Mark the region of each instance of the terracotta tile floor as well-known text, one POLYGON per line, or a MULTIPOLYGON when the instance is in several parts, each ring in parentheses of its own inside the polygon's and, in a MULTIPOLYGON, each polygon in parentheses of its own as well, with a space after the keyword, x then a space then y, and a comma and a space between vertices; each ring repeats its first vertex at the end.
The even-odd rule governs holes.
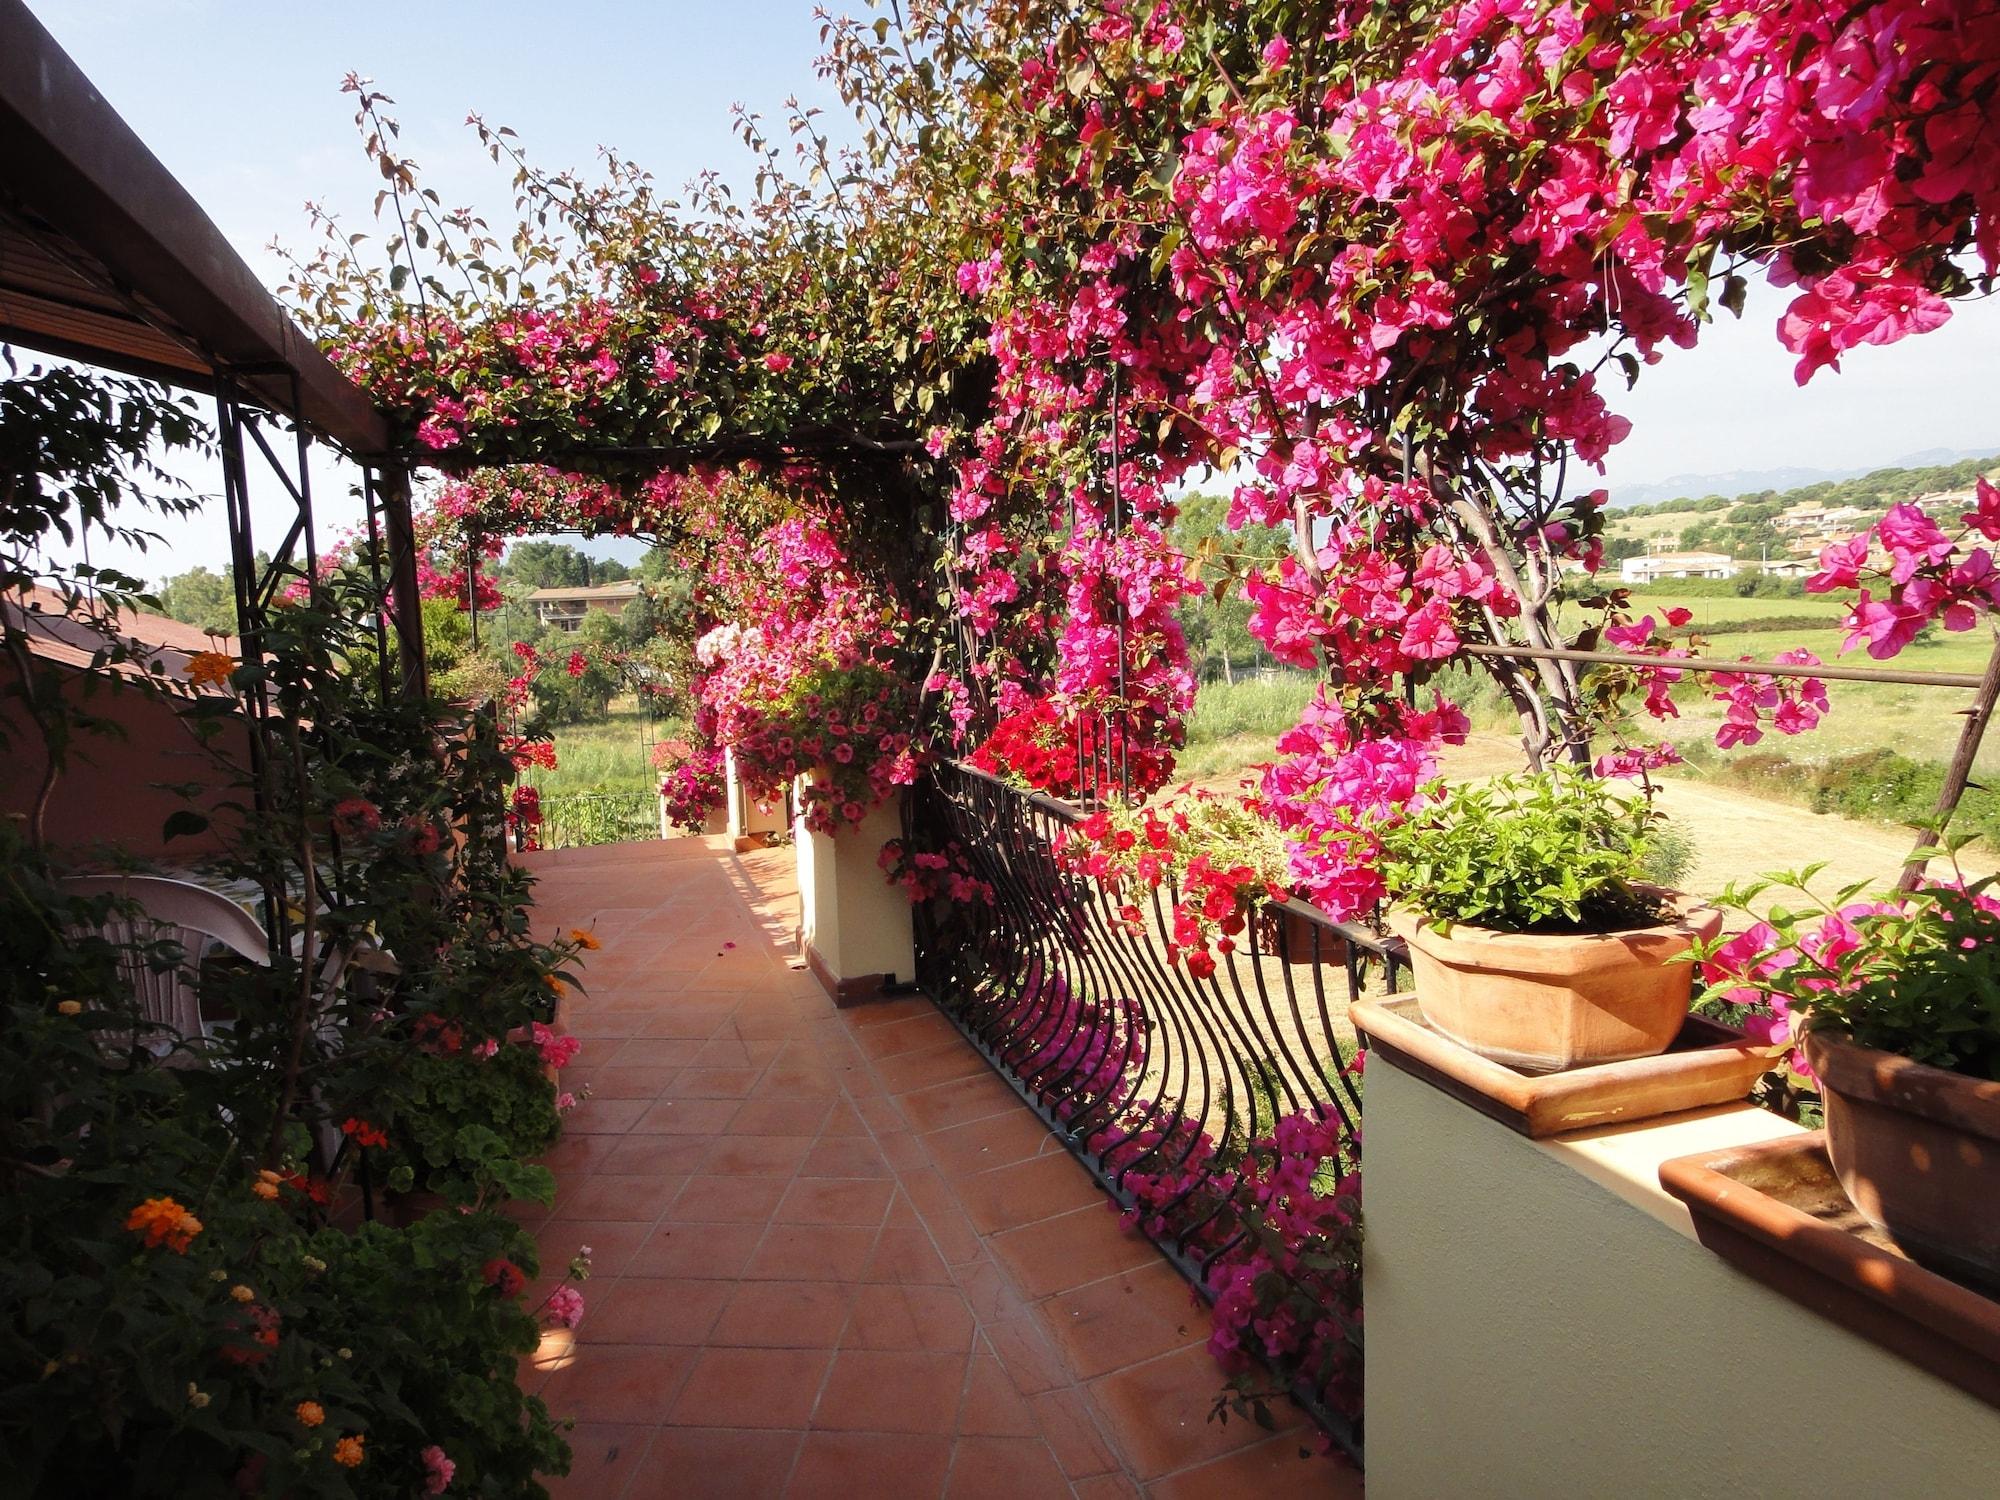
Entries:
POLYGON ((530 1219, 552 1271, 586 1243, 595 1256, 586 1317, 569 1348, 551 1341, 524 1374, 558 1416, 575 1418, 573 1474, 555 1492, 588 1497, 1062 1497, 1353 1497, 1361 1480, 1338 1460, 1300 1460, 1301 1427, 1275 1434, 1206 1419, 1221 1377, 1203 1348, 1209 1317, 1150 1246, 1124 1235, 1089 1178, 926 1000, 898 999, 839 1012, 790 956, 795 907, 789 850, 732 855, 721 840, 684 839, 528 856, 542 925, 591 927, 601 939, 563 1021, 586 1045, 566 1080, 592 1088, 548 1162, 559 1177, 555 1210, 530 1219))

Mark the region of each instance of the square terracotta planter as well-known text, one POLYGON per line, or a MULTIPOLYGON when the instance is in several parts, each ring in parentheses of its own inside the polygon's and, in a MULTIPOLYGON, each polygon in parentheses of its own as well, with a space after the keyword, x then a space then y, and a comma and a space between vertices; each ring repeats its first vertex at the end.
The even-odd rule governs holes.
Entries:
POLYGON ((1547 1074, 1523 1073, 1471 1050, 1429 1025, 1414 994, 1354 1001, 1350 1015, 1373 1051, 1523 1135, 1540 1138, 1742 1101, 1773 1064, 1765 1050, 1731 1028, 1690 1015, 1668 1050, 1659 1055, 1547 1074))
POLYGON ((1700 1242, 1771 1289, 1875 1342, 1996 1407, 2000 1407, 2000 1303, 1983 1292, 1918 1264, 1849 1200, 1827 1154, 1825 1132, 1811 1132, 1755 1145, 1665 1161, 1658 1171, 1662 1187, 1688 1207, 1700 1242))

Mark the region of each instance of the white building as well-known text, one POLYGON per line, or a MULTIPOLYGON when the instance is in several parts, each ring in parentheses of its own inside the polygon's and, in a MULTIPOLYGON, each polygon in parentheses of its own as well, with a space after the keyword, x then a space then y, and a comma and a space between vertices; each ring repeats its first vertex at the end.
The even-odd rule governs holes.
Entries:
POLYGON ((1624 583, 1641 584, 1666 579, 1706 578, 1726 578, 1735 576, 1739 565, 1726 554, 1707 552, 1672 552, 1625 559, 1621 565, 1621 578, 1624 583))

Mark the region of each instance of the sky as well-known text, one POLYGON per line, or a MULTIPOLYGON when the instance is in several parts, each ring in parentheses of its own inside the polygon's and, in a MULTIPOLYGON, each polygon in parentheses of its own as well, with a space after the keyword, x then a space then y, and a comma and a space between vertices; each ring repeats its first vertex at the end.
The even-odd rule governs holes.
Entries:
MULTIPOLYGON (((341 77, 357 71, 395 98, 405 149, 449 203, 473 203, 504 224, 512 195, 463 122, 469 110, 515 128, 536 161, 551 167, 589 166, 600 146, 613 146, 672 187, 711 167, 743 186, 752 160, 730 126, 737 102, 776 118, 790 95, 838 114, 843 106, 813 70, 820 32, 810 0, 413 0, 306 5, 230 0, 28 0, 31 9, 261 275, 274 285, 282 273, 268 242, 310 243, 303 203, 316 198, 364 229, 377 183, 360 151, 341 77)), ((1723 313, 1694 352, 1673 350, 1612 402, 1634 425, 1606 469, 1610 487, 1745 470, 1868 468, 1934 448, 2000 450, 2000 304, 1963 304, 1942 330, 1886 348, 1859 350, 1800 390, 1774 331, 1785 294, 1758 287, 1739 322, 1723 313)), ((170 555, 124 560, 149 577, 225 557, 218 507, 170 534, 170 555)), ((345 491, 353 476, 328 466, 317 479, 325 522, 338 528, 359 515, 345 491)), ((274 505, 258 506, 263 536, 278 523, 274 505)))

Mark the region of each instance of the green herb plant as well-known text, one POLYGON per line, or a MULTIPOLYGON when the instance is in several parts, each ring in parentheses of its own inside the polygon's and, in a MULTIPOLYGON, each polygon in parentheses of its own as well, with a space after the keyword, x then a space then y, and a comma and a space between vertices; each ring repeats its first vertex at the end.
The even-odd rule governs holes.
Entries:
POLYGON ((1375 831, 1380 844, 1380 874, 1390 894, 1442 930, 1457 922, 1515 933, 1593 933, 1646 925, 1662 919, 1663 901, 1644 881, 1661 816, 1647 801, 1579 770, 1560 768, 1447 788, 1439 781, 1426 786, 1421 808, 1375 831))

